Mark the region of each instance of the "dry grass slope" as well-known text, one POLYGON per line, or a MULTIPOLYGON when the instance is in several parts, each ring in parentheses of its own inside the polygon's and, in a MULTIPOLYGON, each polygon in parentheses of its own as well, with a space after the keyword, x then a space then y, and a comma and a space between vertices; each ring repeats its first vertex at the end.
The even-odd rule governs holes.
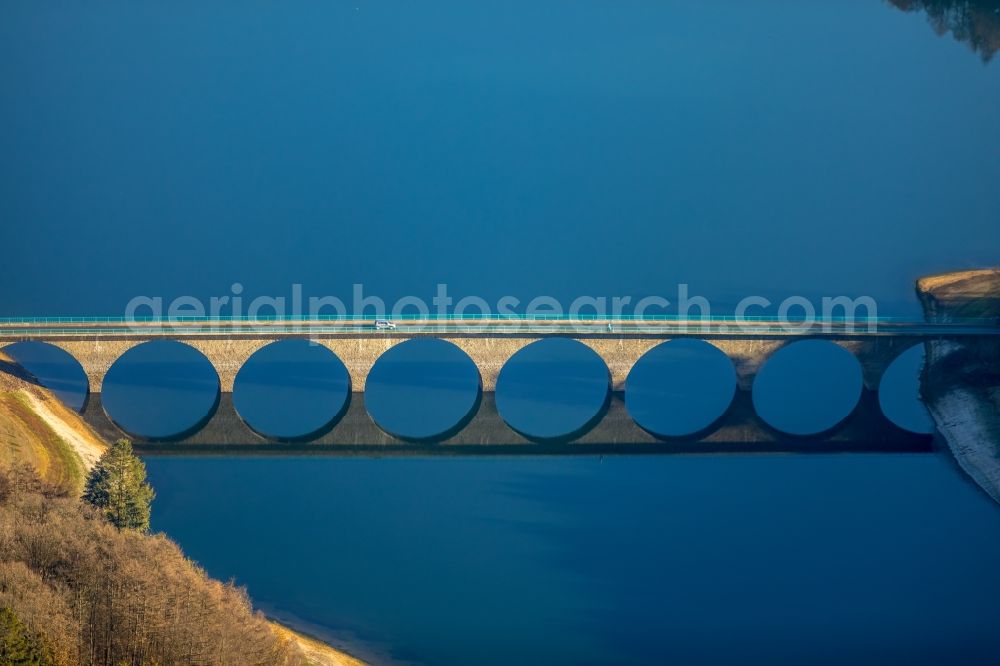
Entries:
POLYGON ((38 385, 33 377, 0 351, 0 464, 8 467, 18 462, 29 463, 46 482, 70 494, 79 495, 88 470, 106 448, 105 444, 83 421, 78 415, 67 408, 49 391, 38 385))
POLYGON ((144 663, 183 664, 294 664, 304 666, 361 666, 365 663, 318 641, 271 622, 254 610, 244 590, 211 579, 164 536, 118 532, 78 501, 87 474, 108 445, 78 416, 11 359, 0 351, 0 607, 11 607, 21 620, 46 636, 62 664, 144 663), (20 481, 10 484, 10 469, 32 469, 40 478, 40 486, 20 481))

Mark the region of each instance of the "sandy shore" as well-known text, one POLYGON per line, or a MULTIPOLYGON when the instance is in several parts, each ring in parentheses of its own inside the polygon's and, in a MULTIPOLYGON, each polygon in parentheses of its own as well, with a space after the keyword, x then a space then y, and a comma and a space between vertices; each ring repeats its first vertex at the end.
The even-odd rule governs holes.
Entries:
POLYGON ((271 620, 272 629, 280 636, 296 643, 310 664, 317 666, 365 666, 365 662, 337 649, 279 623, 271 620))

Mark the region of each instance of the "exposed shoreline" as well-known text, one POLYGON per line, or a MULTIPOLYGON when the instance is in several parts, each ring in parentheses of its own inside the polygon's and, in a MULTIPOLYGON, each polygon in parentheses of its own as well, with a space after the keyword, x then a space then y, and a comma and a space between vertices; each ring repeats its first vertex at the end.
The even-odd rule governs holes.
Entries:
MULTIPOLYGON (((921 395, 938 429, 960 468, 996 502, 1000 504, 1000 345, 993 339, 965 342, 933 341, 927 342, 925 363, 921 378, 921 395)), ((924 277, 917 281, 916 290, 928 321, 943 321, 963 317, 982 317, 1000 320, 1000 269, 979 269, 924 277)))
POLYGON ((928 404, 929 411, 959 466, 973 481, 996 501, 1000 503, 1000 436, 995 427, 996 411, 991 412, 985 411, 988 404, 997 402, 987 394, 978 394, 972 390, 956 388, 940 396, 928 404))
POLYGON ((296 643, 310 664, 317 666, 369 666, 369 662, 364 661, 315 637, 268 617, 268 622, 272 629, 280 636, 296 643))
POLYGON ((337 631, 311 622, 292 613, 274 607, 263 602, 258 608, 268 619, 271 623, 294 633, 307 640, 313 641, 355 660, 351 663, 363 664, 367 666, 412 666, 411 662, 401 661, 393 657, 388 650, 388 646, 367 641, 348 631, 337 631))

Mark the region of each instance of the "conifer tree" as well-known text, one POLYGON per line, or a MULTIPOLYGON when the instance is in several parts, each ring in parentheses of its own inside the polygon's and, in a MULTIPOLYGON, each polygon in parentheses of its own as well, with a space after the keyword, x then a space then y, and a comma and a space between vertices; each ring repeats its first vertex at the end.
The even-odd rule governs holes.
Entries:
POLYGON ((126 439, 119 439, 109 450, 104 453, 88 477, 83 498, 87 502, 102 511, 106 518, 120 530, 127 529, 145 531, 149 528, 150 512, 150 505, 154 495, 152 488, 146 481, 146 471, 143 462, 133 453, 131 442, 126 439))
POLYGON ((0 610, 0 664, 15 666, 46 666, 56 664, 55 659, 42 638, 29 630, 11 608, 3 606, 0 610))

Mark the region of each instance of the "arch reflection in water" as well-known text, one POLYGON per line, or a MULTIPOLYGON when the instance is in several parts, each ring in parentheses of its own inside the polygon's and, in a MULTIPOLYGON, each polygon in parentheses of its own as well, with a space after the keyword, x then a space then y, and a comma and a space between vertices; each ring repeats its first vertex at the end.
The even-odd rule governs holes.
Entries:
POLYGON ((60 348, 47 343, 27 341, 16 343, 5 347, 1 350, 37 378, 40 384, 51 391, 67 406, 79 412, 83 410, 89 390, 88 379, 81 365, 72 355, 60 348))
POLYGON ((141 344, 127 351, 112 365, 104 379, 102 393, 103 406, 109 417, 127 433, 153 440, 161 440, 177 438, 201 426, 212 414, 219 398, 219 379, 212 365, 202 353, 190 346, 174 341, 158 340, 141 344))
POLYGON ((704 341, 689 339, 676 339, 656 346, 641 357, 628 374, 625 387, 625 404, 630 415, 640 427, 658 436, 667 437, 688 436, 704 430, 718 420, 728 409, 735 395, 737 378, 733 365, 728 356, 716 347, 704 341))
POLYGON ((849 351, 831 342, 823 340, 803 340, 780 349, 767 361, 756 377, 752 390, 753 403, 759 417, 776 430, 793 435, 815 435, 832 429, 852 413, 859 400, 863 386, 863 379, 860 364, 849 351))
POLYGON ((920 374, 924 360, 924 344, 919 344, 912 347, 896 358, 886 371, 880 381, 878 394, 880 407, 887 418, 896 425, 905 430, 920 434, 932 434, 935 430, 935 425, 925 405, 920 398, 920 374))
POLYGON ((564 338, 549 338, 529 344, 511 357, 499 372, 496 388, 496 403, 500 416, 510 427, 528 437, 536 439, 553 439, 569 437, 586 430, 602 413, 607 404, 610 393, 610 373, 602 358, 593 350, 580 342, 564 338))
POLYGON ((253 430, 273 439, 299 439, 320 433, 334 424, 347 408, 351 390, 349 374, 341 360, 327 348, 303 339, 274 342, 255 352, 240 369, 234 380, 233 403, 238 414, 253 430))
POLYGON ((422 440, 445 438, 462 427, 474 413, 481 397, 481 380, 477 367, 465 352, 450 342, 433 338, 414 338, 393 346, 379 357, 367 377, 364 396, 366 409, 373 420, 384 431, 403 439, 422 440))

